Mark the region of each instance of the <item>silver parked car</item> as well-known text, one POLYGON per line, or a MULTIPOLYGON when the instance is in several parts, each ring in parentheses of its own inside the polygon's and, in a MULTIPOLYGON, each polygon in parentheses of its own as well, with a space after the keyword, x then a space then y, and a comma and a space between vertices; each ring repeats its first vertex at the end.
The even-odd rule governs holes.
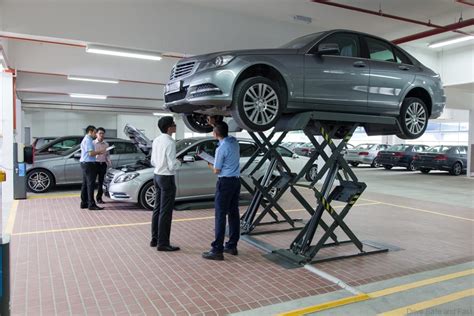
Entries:
MULTIPOLYGON (((51 153, 48 155, 39 156, 35 158, 35 162, 31 165, 27 165, 27 187, 29 191, 37 193, 43 193, 53 189, 56 185, 69 184, 78 184, 82 182, 82 172, 79 160, 81 155, 80 145, 77 145, 69 150, 51 153)), ((113 167, 135 163, 139 160, 147 158, 145 154, 137 149, 137 148, 131 141, 120 139, 107 139, 106 141, 111 145, 115 145, 111 152, 111 158, 113 167)))
MULTIPOLYGON (((204 151, 214 156, 219 141, 209 137, 191 138, 181 140, 176 142, 177 152, 177 158, 182 161, 176 175, 176 181, 177 191, 176 200, 183 200, 204 199, 213 197, 215 193, 216 176, 209 170, 207 162, 196 156, 197 152, 204 151)), ((105 194, 113 200, 137 203, 142 207, 152 209, 154 205, 156 191, 153 183, 154 169, 149 163, 141 162, 138 164, 109 170, 106 176, 104 187, 105 194)), ((283 147, 279 147, 279 151, 285 161, 289 166, 293 172, 298 172, 305 164, 309 159, 305 157, 301 157, 295 154, 283 147)), ((241 162, 242 167, 258 148, 252 140, 239 139, 241 162)), ((308 172, 306 176, 306 180, 315 179, 317 172, 317 165, 315 164, 308 172)), ((254 163, 258 163, 258 158, 254 163)), ((245 179, 245 175, 241 178, 245 179)))
POLYGON ((262 131, 272 128, 281 115, 314 110, 390 116, 398 118, 398 125, 389 128, 368 124, 364 126, 368 134, 397 134, 402 138, 414 139, 420 137, 425 131, 429 118, 434 119, 441 115, 446 101, 440 76, 417 60, 401 48, 381 38, 348 30, 333 30, 300 37, 277 49, 263 49, 219 52, 181 59, 172 69, 169 83, 165 87, 165 107, 173 112, 183 113, 186 125, 195 132, 208 133, 213 129, 206 122, 207 115, 232 116, 241 127, 249 131, 262 131))
POLYGON ((360 164, 368 164, 373 168, 381 166, 377 161, 377 156, 379 151, 388 149, 391 145, 381 144, 361 144, 356 146, 356 147, 352 149, 348 149, 344 156, 345 160, 353 166, 356 167, 360 164))

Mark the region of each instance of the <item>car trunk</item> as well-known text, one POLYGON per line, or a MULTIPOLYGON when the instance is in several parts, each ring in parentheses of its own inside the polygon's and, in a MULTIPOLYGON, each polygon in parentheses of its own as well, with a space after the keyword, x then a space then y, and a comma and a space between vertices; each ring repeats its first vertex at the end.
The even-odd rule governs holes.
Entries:
POLYGON ((443 153, 419 153, 421 154, 417 154, 416 159, 421 162, 430 162, 434 161, 435 157, 436 157, 443 153))

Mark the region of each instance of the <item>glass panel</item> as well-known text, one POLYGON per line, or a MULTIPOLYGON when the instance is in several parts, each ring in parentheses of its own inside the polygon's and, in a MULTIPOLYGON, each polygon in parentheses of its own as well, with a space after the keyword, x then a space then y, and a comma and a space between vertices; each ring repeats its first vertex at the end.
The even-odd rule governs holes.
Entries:
POLYGON ((369 51, 370 59, 377 60, 381 61, 396 62, 395 57, 394 57, 391 45, 382 41, 372 38, 368 37, 366 38, 369 51))
POLYGON ((330 43, 339 45, 340 52, 339 56, 354 57, 360 57, 359 38, 356 34, 342 33, 338 33, 340 34, 335 34, 328 37, 318 44, 318 48, 322 44, 326 44, 330 43))
POLYGON ((240 156, 243 157, 250 157, 254 154, 257 149, 257 148, 254 144, 243 142, 242 142, 239 144, 240 148, 240 156))
POLYGON ((444 153, 448 151, 448 150, 452 148, 451 146, 446 146, 440 145, 442 146, 435 146, 428 149, 427 152, 436 153, 444 153))
POLYGON ((399 145, 394 145, 388 148, 389 151, 404 151, 410 147, 410 145, 409 145, 397 144, 399 145))

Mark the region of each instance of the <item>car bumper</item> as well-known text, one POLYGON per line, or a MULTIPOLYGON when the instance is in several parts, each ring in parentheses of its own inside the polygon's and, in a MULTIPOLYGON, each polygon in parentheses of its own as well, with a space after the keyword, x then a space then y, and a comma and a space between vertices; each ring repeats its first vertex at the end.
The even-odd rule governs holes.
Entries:
POLYGON ((414 166, 418 169, 440 170, 447 171, 451 170, 451 166, 446 163, 445 161, 425 162, 421 161, 416 161, 415 159, 414 164, 414 166))
POLYGON ((347 156, 346 155, 345 160, 349 162, 354 162, 364 164, 372 164, 373 160, 374 162, 375 157, 367 156, 362 156, 356 155, 358 156, 347 156))
POLYGON ((407 160, 395 159, 377 159, 379 160, 377 162, 381 165, 387 165, 394 166, 407 167, 409 166, 409 162, 407 160))
POLYGON ((106 192, 107 196, 113 200, 120 201, 136 203, 138 202, 139 191, 141 187, 141 183, 137 181, 131 180, 131 181, 120 183, 110 183, 106 189, 104 186, 104 191, 106 192))
POLYGON ((442 102, 433 103, 431 113, 430 119, 434 119, 439 118, 442 114, 444 110, 445 106, 445 100, 442 102))

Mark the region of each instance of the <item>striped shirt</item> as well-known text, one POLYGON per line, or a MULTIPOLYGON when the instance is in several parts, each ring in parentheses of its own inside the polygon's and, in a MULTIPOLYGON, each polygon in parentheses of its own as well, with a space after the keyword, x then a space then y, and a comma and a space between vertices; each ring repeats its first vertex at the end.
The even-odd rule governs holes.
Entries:
MULTIPOLYGON (((108 164, 107 165, 111 166, 110 151, 108 151, 104 154, 98 155, 96 157, 96 162, 105 162, 108 164)), ((96 140, 94 140, 95 151, 100 151, 104 150, 109 147, 109 144, 107 142, 103 141, 99 142, 96 138, 96 140)))

